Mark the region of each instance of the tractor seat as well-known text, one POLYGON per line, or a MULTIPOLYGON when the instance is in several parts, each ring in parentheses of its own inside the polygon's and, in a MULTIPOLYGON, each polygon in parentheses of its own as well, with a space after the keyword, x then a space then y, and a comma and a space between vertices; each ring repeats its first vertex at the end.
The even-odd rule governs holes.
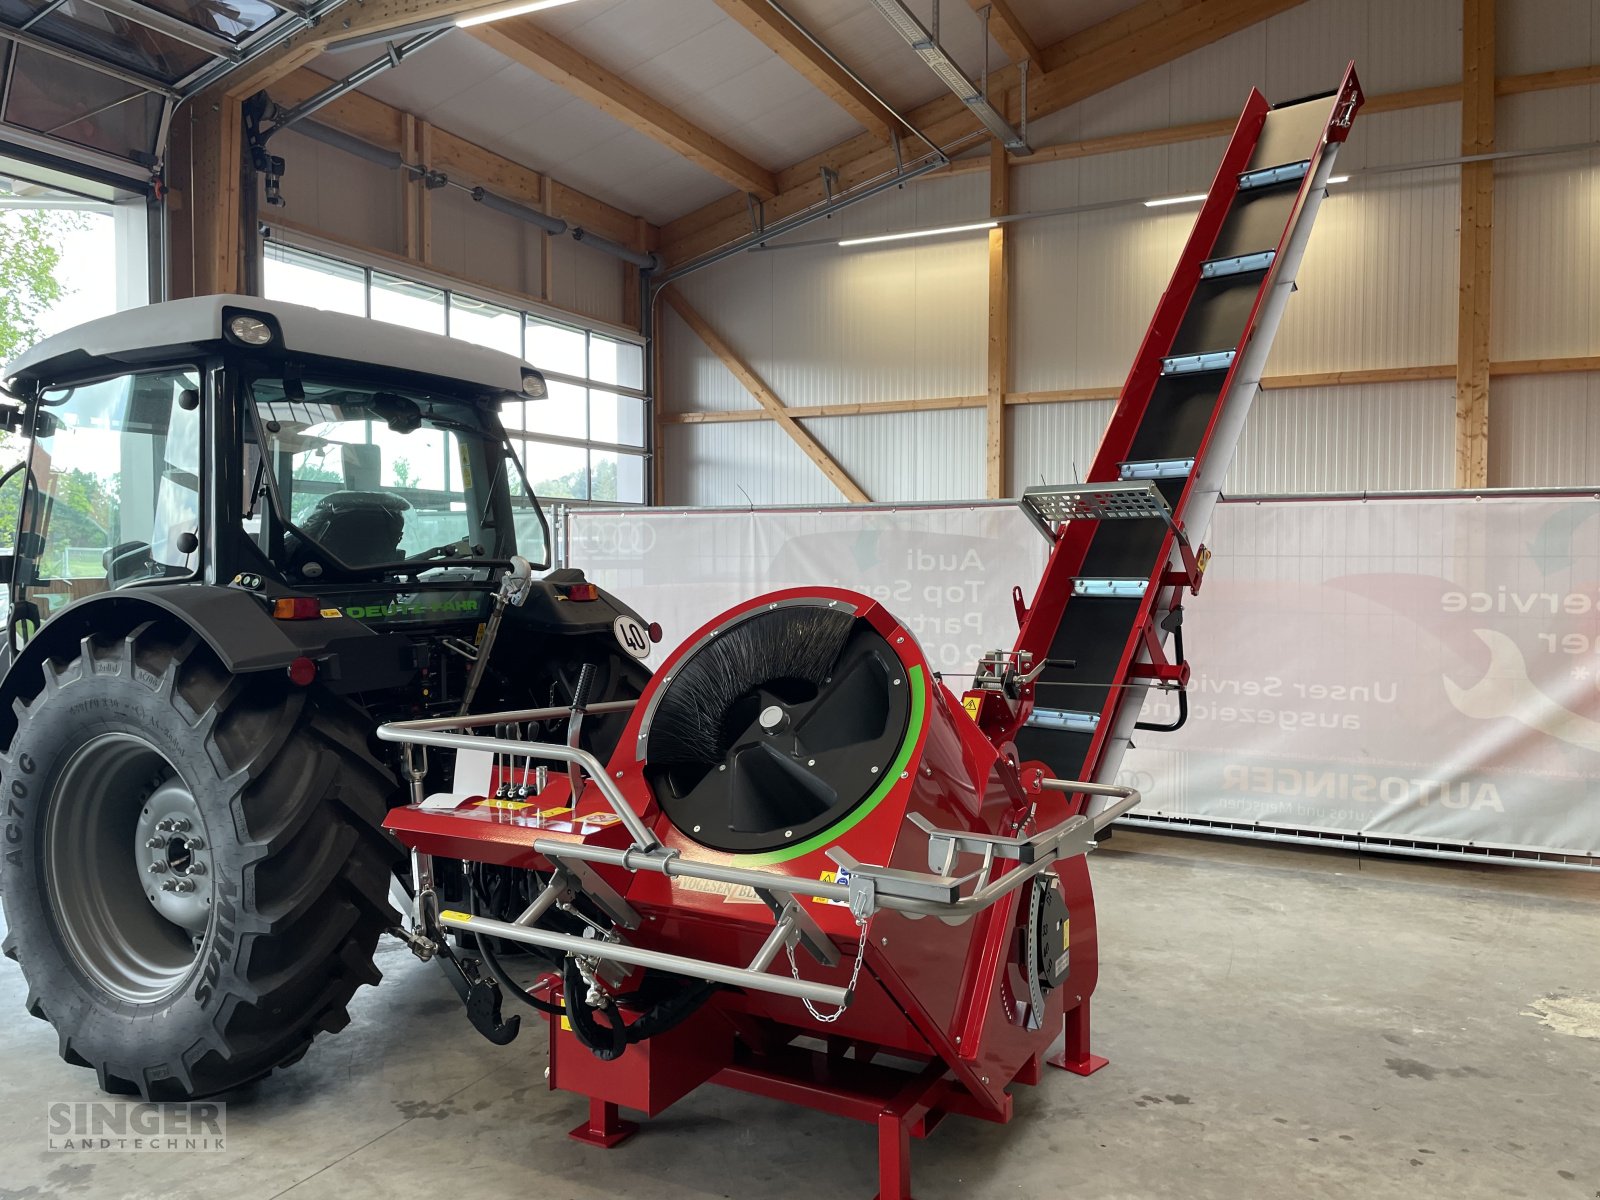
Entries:
POLYGON ((394 493, 379 491, 338 491, 322 497, 299 525, 305 536, 316 546, 300 543, 290 558, 298 566, 314 558, 318 549, 350 566, 361 567, 397 561, 405 556, 400 546, 405 524, 403 514, 410 506, 406 500, 394 493))

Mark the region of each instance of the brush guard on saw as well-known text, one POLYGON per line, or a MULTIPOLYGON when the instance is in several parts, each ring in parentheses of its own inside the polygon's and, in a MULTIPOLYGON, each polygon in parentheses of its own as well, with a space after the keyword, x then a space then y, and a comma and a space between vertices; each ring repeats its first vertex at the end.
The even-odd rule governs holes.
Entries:
MULTIPOLYGON (((491 753, 508 761, 558 762, 576 768, 595 787, 632 840, 624 849, 549 838, 534 839, 530 848, 555 868, 550 882, 515 922, 438 908, 429 855, 413 852, 416 935, 441 945, 444 931, 453 929, 527 945, 617 967, 653 969, 693 979, 796 998, 813 1005, 849 1006, 852 989, 769 972, 780 951, 803 947, 815 961, 831 967, 839 962, 838 951, 796 897, 847 904, 859 927, 883 910, 964 922, 1000 901, 1058 861, 1092 851, 1097 833, 1142 801, 1138 789, 1085 781, 1043 780, 1045 790, 1103 798, 1106 803, 1025 837, 940 829, 916 813, 908 817, 929 839, 929 872, 859 862, 840 847, 827 854, 848 876, 846 883, 819 881, 777 871, 686 859, 676 850, 664 848, 591 753, 570 745, 486 736, 473 731, 559 719, 570 710, 549 708, 383 724, 377 737, 402 745, 411 775, 417 747, 491 753), (600 866, 752 890, 773 916, 772 931, 753 958, 743 967, 627 944, 624 931, 639 929, 639 915, 594 868, 600 866), (583 937, 536 927, 541 917, 581 893, 614 924, 606 939, 583 937), (958 876, 952 873, 961 854, 981 856, 978 869, 958 876)), ((636 702, 620 700, 610 707, 623 710, 636 702)))

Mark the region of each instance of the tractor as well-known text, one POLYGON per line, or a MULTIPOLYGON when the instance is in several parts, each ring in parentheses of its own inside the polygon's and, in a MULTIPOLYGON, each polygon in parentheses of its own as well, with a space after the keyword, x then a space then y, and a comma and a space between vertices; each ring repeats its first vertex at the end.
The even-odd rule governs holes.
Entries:
MULTIPOLYGON (((25 975, 30 1013, 53 1024, 64 1060, 94 1070, 104 1091, 166 1101, 220 1094, 300 1059, 317 1033, 340 1030, 357 987, 376 982, 375 943, 401 923, 390 898, 405 856, 383 821, 414 794, 444 786, 451 755, 409 763, 373 735, 382 722, 463 714, 473 707, 564 710, 561 726, 586 753, 609 754, 626 719, 605 706, 641 694, 654 627, 573 570, 550 570, 551 529, 505 430, 532 405, 551 404, 542 375, 514 356, 391 325, 245 296, 208 296, 119 313, 45 340, 5 369, 0 425, 22 459, 0 478, 0 569, 6 584, 0 667, 4 949, 25 975)), ((463 874, 439 882, 462 897, 491 890, 515 907, 516 880, 463 874)), ((485 994, 471 964, 449 958, 464 996, 485 994)))

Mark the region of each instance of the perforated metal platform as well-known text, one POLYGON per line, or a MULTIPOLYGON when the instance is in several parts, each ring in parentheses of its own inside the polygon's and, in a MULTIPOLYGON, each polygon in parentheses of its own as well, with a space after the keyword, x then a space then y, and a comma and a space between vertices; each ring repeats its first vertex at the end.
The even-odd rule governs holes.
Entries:
POLYGON ((1057 528, 1069 520, 1159 519, 1172 524, 1172 514, 1167 502, 1152 480, 1130 480, 1117 482, 1064 485, 1042 485, 1026 489, 1021 499, 1023 507, 1047 536, 1053 539, 1057 528))

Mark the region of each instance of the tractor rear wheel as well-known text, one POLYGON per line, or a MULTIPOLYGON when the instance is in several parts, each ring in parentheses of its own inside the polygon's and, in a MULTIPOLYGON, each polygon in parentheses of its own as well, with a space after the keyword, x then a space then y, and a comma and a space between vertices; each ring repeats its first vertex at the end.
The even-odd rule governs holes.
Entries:
POLYGON ((41 692, 20 708, 17 730, 0 760, 5 802, 3 893, 8 952, 24 970, 30 1013, 55 1025, 63 1059, 93 1069, 108 1092, 164 1101, 211 1095, 248 1083, 302 1056, 316 1033, 342 1029, 354 990, 380 978, 372 960, 377 938, 398 920, 387 900, 391 872, 400 852, 381 824, 397 781, 371 755, 357 714, 332 698, 264 676, 230 677, 193 632, 150 622, 120 638, 90 637, 46 662, 41 692))

